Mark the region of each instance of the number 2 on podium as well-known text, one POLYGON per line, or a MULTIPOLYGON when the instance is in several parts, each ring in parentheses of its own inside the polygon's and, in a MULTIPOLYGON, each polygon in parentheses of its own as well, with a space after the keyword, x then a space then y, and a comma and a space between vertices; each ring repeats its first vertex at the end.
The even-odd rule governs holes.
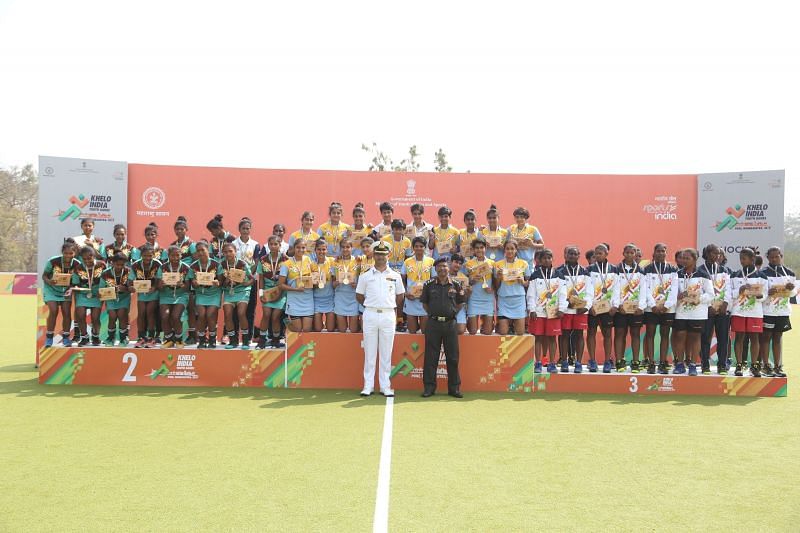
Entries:
POLYGON ((138 361, 136 354, 129 352, 123 355, 122 360, 123 364, 128 363, 129 364, 128 368, 121 381, 126 382, 136 382, 137 380, 136 376, 132 375, 135 369, 138 361))

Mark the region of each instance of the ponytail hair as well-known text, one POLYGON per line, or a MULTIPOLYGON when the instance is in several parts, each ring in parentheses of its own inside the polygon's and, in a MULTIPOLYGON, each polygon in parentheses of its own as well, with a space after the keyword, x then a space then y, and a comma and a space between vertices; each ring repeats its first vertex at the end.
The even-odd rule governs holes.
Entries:
POLYGON ((224 218, 221 214, 217 214, 207 223, 206 228, 212 232, 223 228, 222 220, 224 218))

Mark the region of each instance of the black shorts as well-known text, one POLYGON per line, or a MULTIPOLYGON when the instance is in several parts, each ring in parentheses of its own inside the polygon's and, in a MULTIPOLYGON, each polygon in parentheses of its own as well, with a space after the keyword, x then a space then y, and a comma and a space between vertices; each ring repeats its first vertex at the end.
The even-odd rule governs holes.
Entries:
POLYGON ((675 313, 660 313, 646 312, 644 316, 645 324, 650 325, 656 325, 662 327, 672 327, 675 319, 675 313))
POLYGON ((768 332, 785 332, 791 330, 792 328, 789 316, 776 316, 764 315, 763 320, 763 331, 768 332))
POLYGON ((676 331, 684 331, 700 333, 703 330, 706 320, 675 319, 673 323, 673 329, 676 331))
POLYGON ((290 319, 288 320, 299 320, 305 318, 313 318, 313 315, 301 316, 296 316, 288 315, 286 316, 290 319))
POLYGON ((643 324, 644 318, 644 314, 629 314, 617 312, 613 317, 614 327, 620 328, 629 327, 639 327, 643 324))
POLYGON ((599 326, 602 328, 606 328, 611 327, 614 323, 614 317, 609 313, 604 313, 599 315, 591 314, 591 312, 588 316, 588 325, 590 330, 592 330, 599 326))

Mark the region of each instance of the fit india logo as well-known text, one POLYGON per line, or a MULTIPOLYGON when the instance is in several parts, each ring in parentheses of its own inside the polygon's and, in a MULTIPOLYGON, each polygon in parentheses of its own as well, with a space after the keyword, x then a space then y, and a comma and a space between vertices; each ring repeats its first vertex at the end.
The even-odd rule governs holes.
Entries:
POLYGON ((726 211, 727 216, 716 225, 716 231, 720 232, 726 229, 733 229, 738 224, 739 220, 745 212, 745 209, 739 204, 727 208, 726 211))
POLYGON ((76 220, 82 213, 82 209, 86 207, 89 203, 89 198, 80 193, 77 197, 73 195, 69 197, 70 206, 58 214, 59 221, 63 222, 69 219, 76 220))

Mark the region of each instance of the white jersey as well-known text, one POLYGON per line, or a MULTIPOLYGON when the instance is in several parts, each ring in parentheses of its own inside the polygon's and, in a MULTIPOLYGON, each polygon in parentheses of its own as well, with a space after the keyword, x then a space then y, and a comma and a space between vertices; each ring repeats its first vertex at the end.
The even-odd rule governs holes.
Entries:
POLYGON ((783 289, 788 284, 794 285, 794 288, 787 292, 784 292, 770 296, 768 294, 762 302, 763 308, 763 312, 765 316, 789 316, 791 312, 790 298, 798 294, 797 282, 795 273, 789 269, 781 265, 774 267, 768 265, 760 271, 767 277, 768 290, 775 288, 783 289))
POLYGON ((696 270, 691 273, 687 273, 684 269, 680 269, 677 274, 679 296, 676 308, 676 319, 687 320, 706 320, 708 317, 708 311, 709 305, 714 296, 712 285, 708 275, 703 272, 696 270), (682 295, 696 296, 697 303, 689 303, 681 299, 682 295))
POLYGON ((531 277, 527 291, 527 307, 529 312, 536 313, 537 317, 547 318, 547 307, 554 307, 562 313, 566 312, 568 305, 567 298, 566 281, 558 276, 554 268, 547 268, 537 267, 531 277))
POLYGON ((623 262, 618 267, 618 274, 617 281, 619 296, 619 307, 628 302, 634 302, 640 310, 644 311, 647 307, 647 295, 646 276, 643 270, 639 268, 638 264, 628 265, 623 262))
POLYGON ((750 267, 741 269, 731 275, 731 284, 733 304, 731 309, 732 315, 750 318, 763 318, 763 307, 762 303, 766 298, 768 289, 766 275, 759 271, 754 267, 750 267), (760 295, 749 294, 741 289, 746 285, 755 288, 760 288, 760 295))

